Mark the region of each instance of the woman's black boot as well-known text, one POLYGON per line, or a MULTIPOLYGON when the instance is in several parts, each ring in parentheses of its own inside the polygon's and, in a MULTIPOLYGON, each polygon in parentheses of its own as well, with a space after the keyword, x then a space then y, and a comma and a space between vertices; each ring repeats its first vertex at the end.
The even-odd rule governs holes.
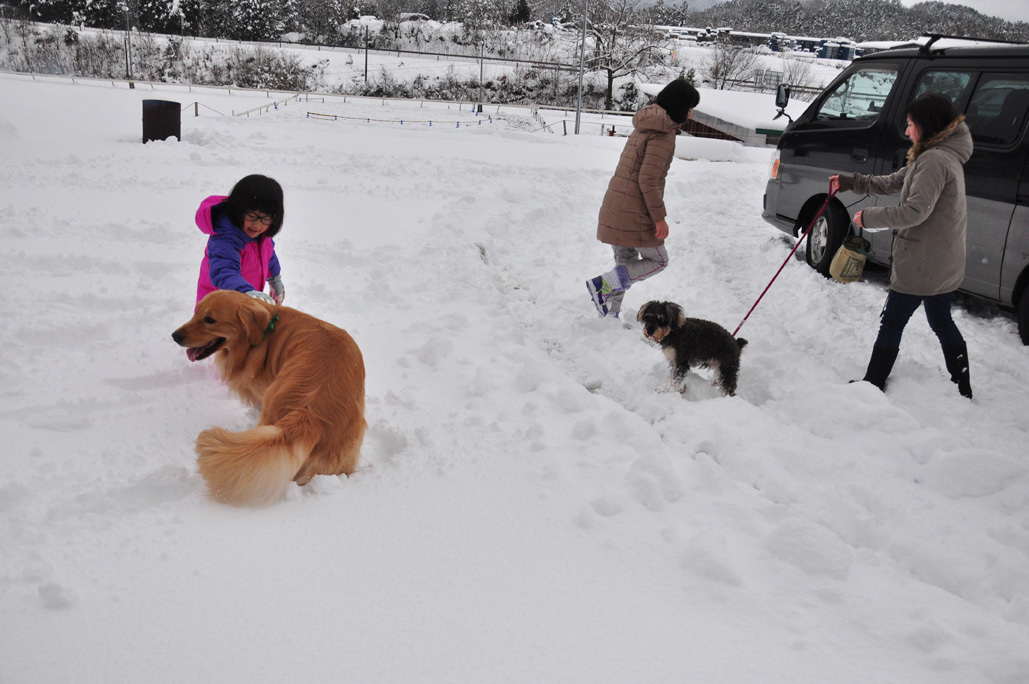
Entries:
POLYGON ((900 349, 894 349, 875 345, 863 380, 877 386, 881 391, 885 391, 886 380, 890 374, 900 349))
POLYGON ((970 385, 969 365, 966 342, 942 346, 947 369, 951 376, 951 381, 958 385, 960 394, 969 399, 973 397, 970 385))

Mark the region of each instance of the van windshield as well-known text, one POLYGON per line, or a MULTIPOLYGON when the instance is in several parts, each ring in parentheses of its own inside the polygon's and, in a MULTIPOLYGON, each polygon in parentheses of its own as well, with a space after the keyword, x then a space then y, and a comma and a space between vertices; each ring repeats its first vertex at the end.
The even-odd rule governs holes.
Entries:
POLYGON ((856 70, 839 83, 825 98, 821 103, 815 118, 820 121, 852 121, 867 122, 874 121, 879 115, 897 80, 898 72, 896 68, 877 66, 856 70))

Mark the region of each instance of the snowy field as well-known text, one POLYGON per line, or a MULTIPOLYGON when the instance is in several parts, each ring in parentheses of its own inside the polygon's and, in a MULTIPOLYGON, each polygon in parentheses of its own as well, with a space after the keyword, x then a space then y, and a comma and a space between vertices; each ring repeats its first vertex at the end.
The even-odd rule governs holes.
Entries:
MULTIPOLYGON (((266 105, 264 96, 116 87, 0 75, 0 208, 5 324, 0 327, 0 682, 103 684, 149 682, 716 682, 720 684, 1017 684, 1029 681, 1029 465, 1029 359, 1010 316, 955 309, 970 350, 974 402, 959 397, 924 317, 912 319, 887 394, 860 382, 885 296, 882 273, 850 286, 828 282, 799 262, 791 262, 748 321, 738 397, 719 397, 704 374, 690 377, 686 398, 669 389, 665 359, 635 325, 597 319, 583 282, 610 265, 610 250, 594 239, 597 211, 624 139, 542 133, 528 112, 499 112, 487 124, 469 111, 445 111, 449 125, 413 124, 410 105, 354 101, 323 103, 348 119, 308 119, 309 103, 294 102, 255 117, 231 118, 212 113, 266 105), (246 430, 257 419, 222 387, 210 361, 191 364, 169 334, 190 317, 204 237, 192 224, 197 204, 249 173, 271 174, 285 186, 286 219, 278 244, 289 304, 347 329, 362 348, 367 369, 368 433, 359 470, 349 478, 321 477, 267 509, 236 509, 209 501, 195 469, 192 439, 209 425, 246 430), (183 115, 183 140, 141 144, 141 98, 201 101, 201 116, 183 115)), ((759 219, 769 151, 682 139, 668 179, 670 267, 627 293, 626 315, 653 297, 680 302, 689 313, 734 329, 789 252, 790 240, 759 219)))
MULTIPOLYGON (((226 57, 236 51, 277 51, 320 73, 311 88, 319 92, 352 91, 363 83, 381 84, 384 79, 409 84, 419 77, 427 84, 450 78, 460 81, 482 79, 487 82, 506 77, 521 78, 527 70, 542 71, 548 79, 561 81, 562 87, 576 81, 581 49, 577 32, 546 27, 542 36, 529 31, 504 31, 496 33, 490 40, 491 49, 522 63, 478 59, 476 55, 456 55, 452 51, 476 53, 475 46, 451 44, 451 39, 465 34, 461 22, 442 23, 431 21, 422 23, 402 23, 402 49, 436 54, 366 50, 352 47, 332 47, 284 42, 251 42, 157 34, 132 34, 136 45, 134 79, 140 81, 139 50, 150 40, 158 49, 167 49, 169 39, 181 42, 185 52, 212 52, 226 57), (529 61, 570 65, 557 80, 547 67, 539 68, 529 61), (411 34, 426 39, 416 41, 411 34)), ((716 59, 712 45, 673 39, 662 42, 656 49, 664 55, 664 66, 653 66, 643 72, 616 77, 613 94, 620 99, 622 86, 632 80, 638 87, 649 82, 666 82, 691 70, 699 86, 706 87, 704 79, 716 59)), ((808 52, 775 52, 762 48, 755 50, 754 67, 759 77, 770 71, 782 75, 795 86, 821 87, 829 83, 850 61, 820 58, 808 52)), ((124 32, 62 25, 36 24, 37 33, 44 34, 70 28, 84 36, 105 37, 114 45, 124 42, 124 32)), ((368 27, 373 37, 383 28, 383 22, 371 16, 350 22, 361 30, 368 27)), ((606 88, 606 76, 600 71, 586 74, 584 79, 599 89, 606 88)), ((0 41, 0 64, 6 63, 8 46, 0 41)), ((21 53, 20 39, 14 39, 15 52, 21 53)), ((811 97, 795 89, 794 98, 811 97)))

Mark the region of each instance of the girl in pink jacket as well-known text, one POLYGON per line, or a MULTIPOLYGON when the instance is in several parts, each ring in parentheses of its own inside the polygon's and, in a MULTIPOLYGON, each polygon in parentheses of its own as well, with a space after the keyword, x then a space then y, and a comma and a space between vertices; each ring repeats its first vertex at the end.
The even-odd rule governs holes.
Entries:
POLYGON ((213 290, 224 289, 236 290, 280 305, 284 299, 284 289, 280 274, 280 265, 274 250, 273 238, 281 228, 284 215, 282 187, 275 180, 262 175, 250 175, 237 182, 228 196, 210 196, 202 202, 196 213, 196 225, 209 237, 198 280, 196 303, 213 290), (270 296, 264 293, 265 282, 269 284, 270 296))

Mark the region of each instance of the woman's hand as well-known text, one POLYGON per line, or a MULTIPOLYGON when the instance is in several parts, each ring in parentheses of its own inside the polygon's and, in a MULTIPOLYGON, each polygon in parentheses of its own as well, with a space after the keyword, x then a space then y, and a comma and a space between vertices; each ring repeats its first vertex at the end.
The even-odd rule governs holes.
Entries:
POLYGON ((837 174, 829 177, 830 183, 830 191, 835 194, 840 191, 839 175, 837 174))
POLYGON ((663 219, 656 222, 655 227, 655 237, 659 239, 666 239, 669 234, 669 227, 666 221, 663 219))
POLYGON ((862 216, 863 211, 859 211, 854 214, 852 221, 856 226, 863 229, 864 227, 862 216))

